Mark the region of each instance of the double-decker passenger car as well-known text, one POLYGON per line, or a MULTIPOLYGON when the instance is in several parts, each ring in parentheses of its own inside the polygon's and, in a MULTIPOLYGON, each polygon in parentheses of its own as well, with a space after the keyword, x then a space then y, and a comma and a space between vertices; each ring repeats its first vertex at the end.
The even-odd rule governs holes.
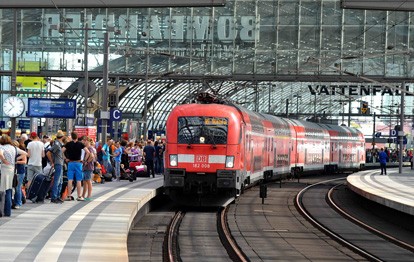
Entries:
POLYGON ((166 164, 164 186, 168 195, 174 199, 183 200, 189 202, 192 196, 205 197, 213 196, 227 198, 233 198, 240 194, 245 186, 263 180, 283 177, 289 174, 316 173, 345 170, 358 170, 362 168, 365 162, 364 136, 357 130, 346 127, 320 124, 304 121, 288 119, 253 112, 237 105, 217 104, 186 104, 175 107, 169 115, 166 128, 167 142, 165 157, 166 164))

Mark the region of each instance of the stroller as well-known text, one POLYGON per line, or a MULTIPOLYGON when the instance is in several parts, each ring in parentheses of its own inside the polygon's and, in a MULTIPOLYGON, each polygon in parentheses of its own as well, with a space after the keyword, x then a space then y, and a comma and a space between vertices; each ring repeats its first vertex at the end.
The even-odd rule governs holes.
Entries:
POLYGON ((133 182, 137 178, 132 175, 134 175, 129 168, 129 155, 124 152, 121 157, 120 174, 120 179, 123 179, 128 180, 131 182, 133 182))
POLYGON ((120 177, 121 179, 130 180, 128 181, 132 182, 137 179, 136 178, 136 177, 133 171, 132 173, 131 170, 129 168, 125 168, 125 165, 123 164, 121 164, 120 169, 122 170, 120 170, 121 172, 120 177))
POLYGON ((112 174, 107 172, 107 171, 104 165, 100 165, 101 167, 101 178, 102 176, 104 183, 105 181, 108 182, 112 181, 112 174))

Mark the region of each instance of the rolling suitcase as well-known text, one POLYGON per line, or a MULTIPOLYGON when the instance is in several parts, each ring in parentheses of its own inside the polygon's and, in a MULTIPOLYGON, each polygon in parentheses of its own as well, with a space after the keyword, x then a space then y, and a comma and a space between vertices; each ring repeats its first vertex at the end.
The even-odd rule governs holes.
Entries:
POLYGON ((145 165, 139 164, 141 165, 138 165, 134 167, 135 171, 135 173, 134 171, 136 177, 148 177, 147 171, 147 167, 145 165))
POLYGON ((31 200, 33 203, 38 202, 43 202, 50 188, 51 184, 51 177, 48 175, 46 175, 38 173, 39 174, 35 174, 35 175, 27 193, 27 199, 31 200))

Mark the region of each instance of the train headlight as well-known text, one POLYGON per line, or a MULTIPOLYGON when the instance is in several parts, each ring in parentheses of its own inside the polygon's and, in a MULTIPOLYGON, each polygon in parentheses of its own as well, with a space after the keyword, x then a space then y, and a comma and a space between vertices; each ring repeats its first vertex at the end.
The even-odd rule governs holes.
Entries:
POLYGON ((177 166, 178 160, 178 156, 174 154, 171 154, 170 157, 170 165, 173 166, 177 166))
POLYGON ((233 168, 234 166, 234 156, 226 156, 225 165, 226 168, 233 168))

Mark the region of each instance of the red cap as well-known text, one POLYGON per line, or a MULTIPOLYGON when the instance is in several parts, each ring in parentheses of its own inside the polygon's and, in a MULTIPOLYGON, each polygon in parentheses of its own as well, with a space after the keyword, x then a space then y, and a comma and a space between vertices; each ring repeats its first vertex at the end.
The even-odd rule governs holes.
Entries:
POLYGON ((30 135, 30 137, 34 138, 37 137, 37 133, 35 132, 31 132, 30 135))

